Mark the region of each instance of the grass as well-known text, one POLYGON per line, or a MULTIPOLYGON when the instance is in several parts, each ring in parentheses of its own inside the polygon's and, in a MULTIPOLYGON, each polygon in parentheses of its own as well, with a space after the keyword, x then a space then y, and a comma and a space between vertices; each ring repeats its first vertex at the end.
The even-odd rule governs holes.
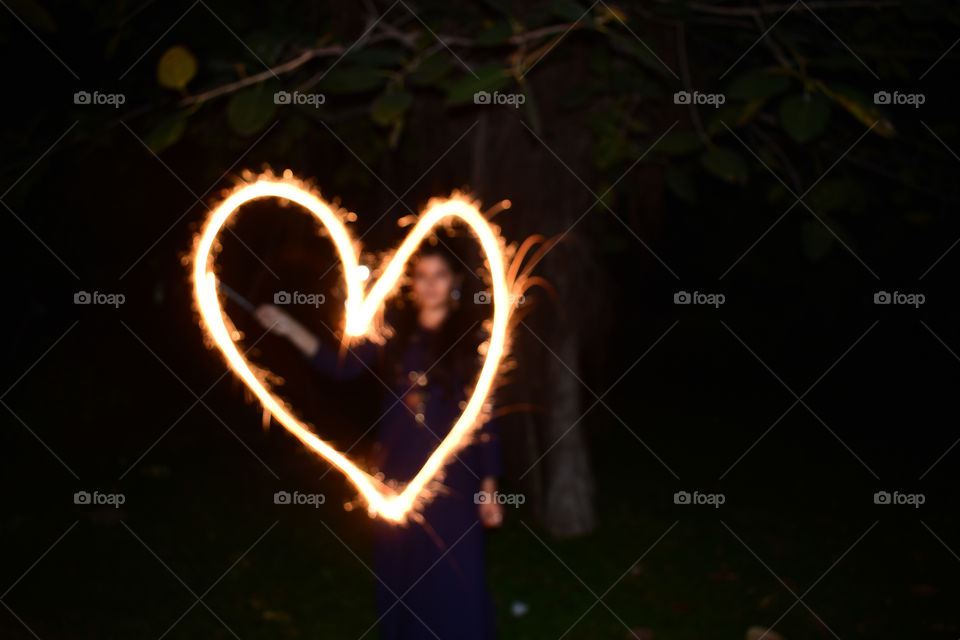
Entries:
MULTIPOLYGON (((716 478, 757 435, 754 425, 725 424, 714 416, 637 408, 648 445, 676 470, 678 481, 617 423, 596 412, 585 421, 597 480, 598 527, 586 537, 560 541, 543 530, 528 507, 508 510, 505 527, 489 536, 489 565, 502 639, 651 638, 659 640, 743 639, 749 627, 774 625, 785 638, 956 638, 958 634, 956 559, 946 547, 958 538, 949 511, 877 508, 868 499, 876 487, 831 437, 800 413, 792 415, 720 483, 716 478), (723 491, 728 501, 720 508, 673 505, 673 491, 723 491), (526 616, 511 616, 514 601, 528 604, 526 616), (698 434, 706 441, 691 450, 691 435, 698 434)), ((64 389, 57 404, 26 393, 13 400, 20 415, 75 467, 82 480, 76 482, 27 431, 12 424, 6 432, 4 479, 11 490, 2 523, 4 603, 41 638, 243 638, 360 638, 376 638, 369 518, 341 506, 352 495, 345 483, 278 429, 262 433, 253 408, 240 406, 226 381, 206 401, 262 460, 256 458, 200 407, 191 412, 121 481, 119 477, 192 401, 160 370, 153 386, 139 391, 64 389), (123 492, 127 500, 121 509, 75 506, 71 494, 80 489, 123 492), (274 505, 273 493, 280 489, 323 492, 328 500, 320 507, 274 505), (170 402, 141 411, 159 396, 170 402)), ((10 612, 0 618, 0 638, 34 637, 10 612)))

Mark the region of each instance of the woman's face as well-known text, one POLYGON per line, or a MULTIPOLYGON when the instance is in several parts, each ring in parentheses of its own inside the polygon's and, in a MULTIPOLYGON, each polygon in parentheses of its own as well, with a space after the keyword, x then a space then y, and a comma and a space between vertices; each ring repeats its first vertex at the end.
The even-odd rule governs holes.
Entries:
POLYGON ((421 308, 433 309, 442 306, 447 306, 451 298, 451 293, 455 286, 456 276, 445 259, 436 255, 427 255, 421 257, 417 260, 413 269, 412 280, 412 292, 415 303, 421 308))

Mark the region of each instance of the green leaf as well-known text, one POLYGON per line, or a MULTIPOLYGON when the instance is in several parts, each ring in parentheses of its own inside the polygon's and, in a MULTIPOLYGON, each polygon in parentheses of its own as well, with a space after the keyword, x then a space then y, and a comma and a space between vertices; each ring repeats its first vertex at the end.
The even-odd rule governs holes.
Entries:
POLYGON ((273 91, 263 83, 259 83, 239 91, 232 96, 227 106, 227 120, 232 129, 240 135, 246 136, 258 132, 273 119, 276 108, 273 91))
POLYGON ((789 197, 789 203, 792 203, 796 201, 796 196, 791 194, 785 187, 785 186, 778 182, 772 182, 764 194, 764 198, 767 203, 773 205, 787 202, 789 197))
POLYGON ((787 97, 781 102, 779 112, 781 124, 789 136, 798 143, 803 144, 812 140, 824 131, 830 118, 830 111, 827 101, 819 94, 804 93, 787 97))
POLYGON ((627 138, 620 129, 620 124, 622 117, 614 108, 589 113, 585 119, 586 126, 596 139, 593 148, 593 165, 602 171, 618 164, 628 156, 628 143, 627 138))
POLYGON ((550 10, 552 14, 565 21, 572 22, 579 20, 582 16, 586 18, 585 13, 589 10, 572 0, 556 0, 550 4, 550 10))
POLYGON ((650 132, 650 127, 648 122, 637 117, 627 118, 626 124, 629 132, 639 134, 646 134, 650 132))
POLYGON ((593 86, 585 84, 574 84, 562 97, 560 103, 560 108, 564 110, 573 110, 585 106, 594 98, 596 91, 593 86))
POLYGON ((477 77, 470 75, 461 78, 450 85, 447 90, 446 102, 451 105, 474 101, 474 94, 481 91, 493 92, 505 87, 511 82, 505 70, 495 65, 489 65, 476 70, 477 77))
POLYGON ((700 155, 701 165, 710 173, 724 181, 733 184, 746 184, 748 177, 748 168, 743 156, 737 151, 731 148, 711 146, 700 155))
POLYGON ((590 74, 595 79, 607 80, 614 73, 614 60, 609 49, 605 47, 597 47, 590 50, 587 59, 590 74))
POLYGON ((649 49, 636 39, 632 37, 627 37, 617 33, 609 32, 608 37, 613 48, 621 53, 633 58, 651 71, 663 76, 672 76, 671 72, 659 58, 649 49))
POLYGON ((694 203, 697 199, 697 193, 693 182, 687 172, 673 165, 668 165, 665 174, 665 180, 668 190, 681 200, 688 203, 694 203))
POLYGON ((691 153, 702 147, 702 141, 696 133, 690 130, 672 130, 664 136, 654 148, 654 150, 669 155, 683 155, 691 153))
POLYGON ((620 116, 615 110, 610 108, 591 112, 583 118, 587 129, 597 137, 616 135, 620 116))
POLYGON ((271 136, 272 146, 271 152, 276 156, 286 156, 296 147, 300 147, 311 134, 308 117, 318 117, 314 114, 302 114, 295 110, 284 117, 273 131, 271 136))
POLYGON ((164 119, 145 136, 145 142, 150 149, 157 155, 174 144, 181 138, 186 126, 188 120, 186 111, 179 111, 174 114, 164 119))
POLYGON ((506 21, 501 21, 496 23, 480 32, 475 40, 475 44, 479 46, 494 46, 506 43, 513 34, 513 30, 511 24, 506 21))
POLYGON ((342 64, 333 68, 322 81, 322 85, 325 91, 332 94, 344 94, 363 93, 380 87, 385 81, 385 75, 381 70, 371 66, 342 64))
POLYGON ((506 0, 485 0, 485 4, 497 11, 507 16, 511 15, 512 9, 509 2, 506 0))
POLYGON ((12 5, 11 12, 15 15, 39 30, 49 33, 53 33, 57 31, 57 26, 50 13, 42 6, 34 0, 13 0, 8 4, 12 5))
POLYGON ((266 65, 271 66, 277 64, 280 60, 280 55, 285 49, 287 33, 271 29, 264 24, 260 27, 244 34, 244 42, 253 54, 266 65))
POLYGON ((765 100, 784 91, 790 86, 790 79, 784 75, 762 70, 754 70, 737 77, 727 88, 726 95, 729 99, 738 100, 765 100))
POLYGON ((843 85, 836 85, 831 88, 819 81, 817 87, 829 98, 835 101, 860 122, 867 126, 874 126, 873 132, 887 138, 892 138, 896 136, 896 131, 890 121, 885 117, 881 113, 869 98, 854 88, 843 85))
POLYGON ((656 4, 652 7, 656 15, 674 19, 681 22, 689 21, 695 12, 690 8, 686 2, 675 0, 656 4))
POLYGON ((525 97, 523 107, 528 119, 531 124, 534 131, 538 135, 542 135, 542 124, 538 109, 536 104, 531 86, 525 82, 522 88, 522 92, 525 97))
POLYGON ((157 76, 158 82, 162 87, 175 90, 183 90, 196 73, 197 69, 197 61, 193 54, 185 47, 177 45, 166 50, 159 60, 157 66, 157 76))
POLYGON ((726 104, 719 108, 711 118, 707 126, 707 134, 712 137, 727 131, 727 127, 734 128, 742 127, 753 119, 754 116, 763 105, 763 101, 758 100, 742 103, 726 104))
POLYGON ((421 61, 415 69, 407 75, 407 80, 411 85, 418 86, 423 86, 435 84, 446 75, 453 65, 452 59, 448 52, 442 50, 421 61))
POLYGON ((402 119, 404 115, 413 102, 413 95, 405 91, 396 91, 383 94, 374 101, 371 106, 371 117, 378 124, 382 126, 388 126, 402 119))
POLYGON ((593 155, 593 161, 596 168, 600 170, 604 170, 617 165, 627 157, 627 144, 622 136, 609 136, 597 140, 594 146, 593 155))

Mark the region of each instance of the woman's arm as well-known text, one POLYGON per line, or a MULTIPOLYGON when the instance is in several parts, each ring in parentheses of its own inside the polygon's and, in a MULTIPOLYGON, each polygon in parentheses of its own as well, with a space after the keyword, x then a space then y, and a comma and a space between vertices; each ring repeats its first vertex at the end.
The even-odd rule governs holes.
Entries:
POLYGON ((378 345, 368 341, 348 348, 342 356, 339 350, 318 341, 314 352, 308 359, 309 364, 315 369, 325 374, 340 380, 347 380, 357 378, 365 372, 374 370, 378 353, 378 345))
POLYGON ((255 318, 268 330, 278 335, 286 338, 306 356, 310 357, 315 353, 320 343, 319 339, 303 325, 286 312, 271 304, 259 305, 254 312, 255 318))
POLYGON ((286 312, 271 304, 265 304, 258 307, 254 314, 258 321, 267 329, 288 339, 303 355, 313 368, 337 379, 352 379, 371 369, 375 363, 377 354, 377 345, 370 342, 365 342, 347 350, 343 358, 339 358, 339 351, 326 345, 312 332, 286 312))

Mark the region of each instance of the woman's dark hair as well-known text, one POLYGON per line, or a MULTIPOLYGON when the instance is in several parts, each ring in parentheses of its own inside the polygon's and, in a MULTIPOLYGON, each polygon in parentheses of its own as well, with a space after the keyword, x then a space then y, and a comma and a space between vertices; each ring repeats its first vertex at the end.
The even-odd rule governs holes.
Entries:
MULTIPOLYGON (((427 376, 432 381, 436 381, 447 396, 452 397, 460 391, 454 385, 471 385, 478 373, 480 361, 477 350, 484 337, 483 329, 484 311, 489 315, 490 306, 476 303, 478 293, 484 289, 484 283, 467 264, 474 262, 473 257, 461 248, 461 238, 448 234, 436 233, 423 241, 411 260, 409 270, 423 257, 438 257, 443 259, 459 281, 459 299, 452 300, 449 311, 444 322, 428 345, 426 366, 431 368, 427 376)), ((418 333, 418 308, 410 301, 410 287, 408 283, 397 298, 395 304, 385 317, 395 333, 385 347, 386 364, 393 375, 406 377, 408 372, 402 370, 402 358, 411 341, 418 333)))

